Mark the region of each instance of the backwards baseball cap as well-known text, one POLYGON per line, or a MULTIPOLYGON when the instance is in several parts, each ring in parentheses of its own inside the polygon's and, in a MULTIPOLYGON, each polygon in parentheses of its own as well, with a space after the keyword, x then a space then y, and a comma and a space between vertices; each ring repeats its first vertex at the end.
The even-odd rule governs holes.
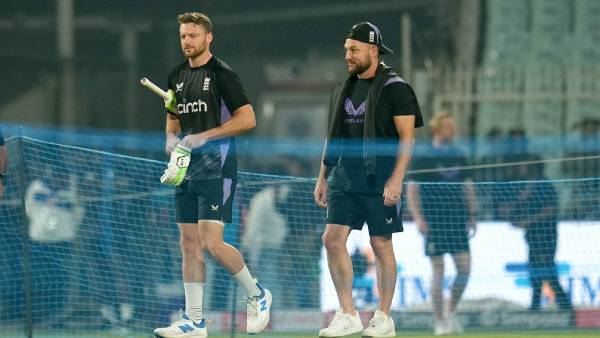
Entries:
POLYGON ((386 54, 393 53, 393 50, 392 50, 383 44, 381 32, 376 26, 369 22, 365 22, 367 21, 355 24, 348 33, 347 38, 378 46, 380 54, 386 54))

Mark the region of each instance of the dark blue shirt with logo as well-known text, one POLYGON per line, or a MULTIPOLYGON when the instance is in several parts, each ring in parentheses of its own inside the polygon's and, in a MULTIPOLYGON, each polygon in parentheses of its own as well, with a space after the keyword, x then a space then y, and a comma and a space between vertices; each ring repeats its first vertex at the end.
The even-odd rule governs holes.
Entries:
MULTIPOLYGON (((179 120, 183 136, 200 133, 217 127, 228 121, 237 109, 249 103, 243 87, 236 73, 224 62, 213 56, 206 64, 199 67, 190 67, 187 60, 177 66, 169 73, 167 87, 174 91, 177 103, 176 107, 178 114, 168 113, 174 116, 179 120)), ((187 175, 193 179, 211 179, 221 177, 235 178, 237 171, 237 162, 234 138, 224 138, 207 144, 193 151, 187 175)))
MULTIPOLYGON (((378 174, 372 177, 367 177, 364 165, 363 152, 365 114, 367 110, 366 103, 368 93, 374 78, 369 79, 357 79, 348 90, 349 95, 344 99, 344 114, 342 126, 342 138, 343 146, 340 166, 342 170, 337 169, 333 178, 332 189, 340 189, 352 192, 363 193, 378 193, 383 191, 384 184, 391 175, 395 162, 396 154, 383 154, 384 156, 378 157, 378 174), (379 163, 384 161, 389 161, 394 163, 379 163)), ((395 131, 394 116, 415 115, 417 110, 415 97, 407 83, 399 81, 385 86, 381 94, 380 101, 374 112, 379 116, 385 116, 389 121, 389 127, 395 131)))
POLYGON ((447 144, 437 147, 432 145, 415 149, 411 166, 411 170, 425 170, 434 169, 435 171, 422 172, 409 175, 412 181, 419 182, 420 194, 420 204, 424 218, 431 228, 448 228, 457 227, 464 228, 469 217, 467 206, 463 181, 469 179, 468 171, 452 167, 465 167, 468 163, 464 154, 458 146, 451 144, 447 144))

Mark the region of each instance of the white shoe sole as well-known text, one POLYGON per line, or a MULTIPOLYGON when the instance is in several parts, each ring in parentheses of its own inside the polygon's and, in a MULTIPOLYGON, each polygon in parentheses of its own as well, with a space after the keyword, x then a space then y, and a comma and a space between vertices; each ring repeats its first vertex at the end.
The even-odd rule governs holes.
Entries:
POLYGON ((393 333, 389 333, 384 335, 368 335, 363 334, 362 337, 365 338, 377 338, 392 337, 396 337, 396 333, 394 331, 393 333))
POLYGON ((205 338, 209 336, 207 335, 202 334, 188 335, 184 335, 172 336, 162 335, 154 333, 154 337, 159 338, 205 338))
POLYGON ((153 332, 154 337, 159 338, 204 338, 208 337, 208 336, 207 332, 206 334, 198 332, 192 332, 184 333, 177 335, 162 335, 158 333, 153 332))
POLYGON ((357 331, 349 333, 342 335, 322 335, 320 331, 319 336, 321 338, 332 338, 341 337, 345 337, 358 334, 362 332, 363 329, 357 329, 357 331))

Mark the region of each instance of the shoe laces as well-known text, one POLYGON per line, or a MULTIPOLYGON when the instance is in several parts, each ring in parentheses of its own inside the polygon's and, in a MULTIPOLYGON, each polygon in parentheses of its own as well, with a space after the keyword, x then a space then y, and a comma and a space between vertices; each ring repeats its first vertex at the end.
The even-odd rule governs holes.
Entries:
POLYGON ((351 315, 342 313, 336 313, 330 324, 330 327, 341 328, 352 325, 351 324, 351 322, 353 317, 351 315))
POLYGON ((171 326, 178 326, 186 324, 190 322, 192 322, 192 320, 183 318, 180 319, 172 323, 171 322, 171 326))
POLYGON ((256 316, 258 313, 258 298, 253 296, 254 297, 248 297, 244 300, 242 302, 247 304, 247 313, 252 316, 256 316))
POLYGON ((385 324, 387 322, 387 318, 382 316, 375 316, 370 320, 369 325, 371 327, 376 327, 381 324, 385 324))
MULTIPOLYGON (((173 325, 177 325, 177 326, 181 325, 186 324, 189 322, 195 323, 194 322, 194 321, 188 317, 182 309, 180 309, 179 312, 179 317, 180 319, 170 324, 173 325)), ((212 322, 212 321, 204 319, 205 321, 205 325, 207 325, 212 322)))

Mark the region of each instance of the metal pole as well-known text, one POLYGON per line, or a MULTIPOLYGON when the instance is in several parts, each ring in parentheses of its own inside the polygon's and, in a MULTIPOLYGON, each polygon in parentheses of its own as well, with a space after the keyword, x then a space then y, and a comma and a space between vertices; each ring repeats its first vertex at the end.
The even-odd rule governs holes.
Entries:
POLYGON ((236 336, 237 330, 237 293, 238 285, 230 279, 230 283, 233 287, 232 298, 231 310, 230 331, 230 338, 234 338, 236 336))
POLYGON ((26 166, 24 158, 25 153, 23 143, 22 129, 20 129, 17 146, 18 162, 18 184, 19 188, 21 211, 23 248, 22 252, 23 266, 23 289, 25 296, 25 321, 24 326, 27 338, 33 338, 32 306, 31 281, 31 255, 29 241, 29 236, 26 211, 25 206, 26 182, 26 166))
POLYGON ((60 76, 60 88, 58 92, 59 112, 58 122, 62 124, 74 125, 76 116, 75 112, 76 104, 76 98, 75 91, 76 85, 74 59, 74 0, 57 0, 56 4, 57 40, 57 47, 61 71, 60 76))
POLYGON ((406 81, 411 82, 412 78, 412 59, 411 28, 411 18, 409 13, 403 13, 401 17, 401 28, 402 48, 401 46, 402 54, 402 61, 402 75, 406 81))
POLYGON ((125 104, 126 111, 120 113, 125 113, 126 117, 126 128, 134 127, 137 121, 136 116, 137 96, 136 94, 138 89, 137 82, 138 84, 137 78, 139 77, 138 66, 138 32, 133 28, 125 28, 121 33, 121 46, 122 56, 126 64, 127 69, 126 72, 127 76, 125 104))

